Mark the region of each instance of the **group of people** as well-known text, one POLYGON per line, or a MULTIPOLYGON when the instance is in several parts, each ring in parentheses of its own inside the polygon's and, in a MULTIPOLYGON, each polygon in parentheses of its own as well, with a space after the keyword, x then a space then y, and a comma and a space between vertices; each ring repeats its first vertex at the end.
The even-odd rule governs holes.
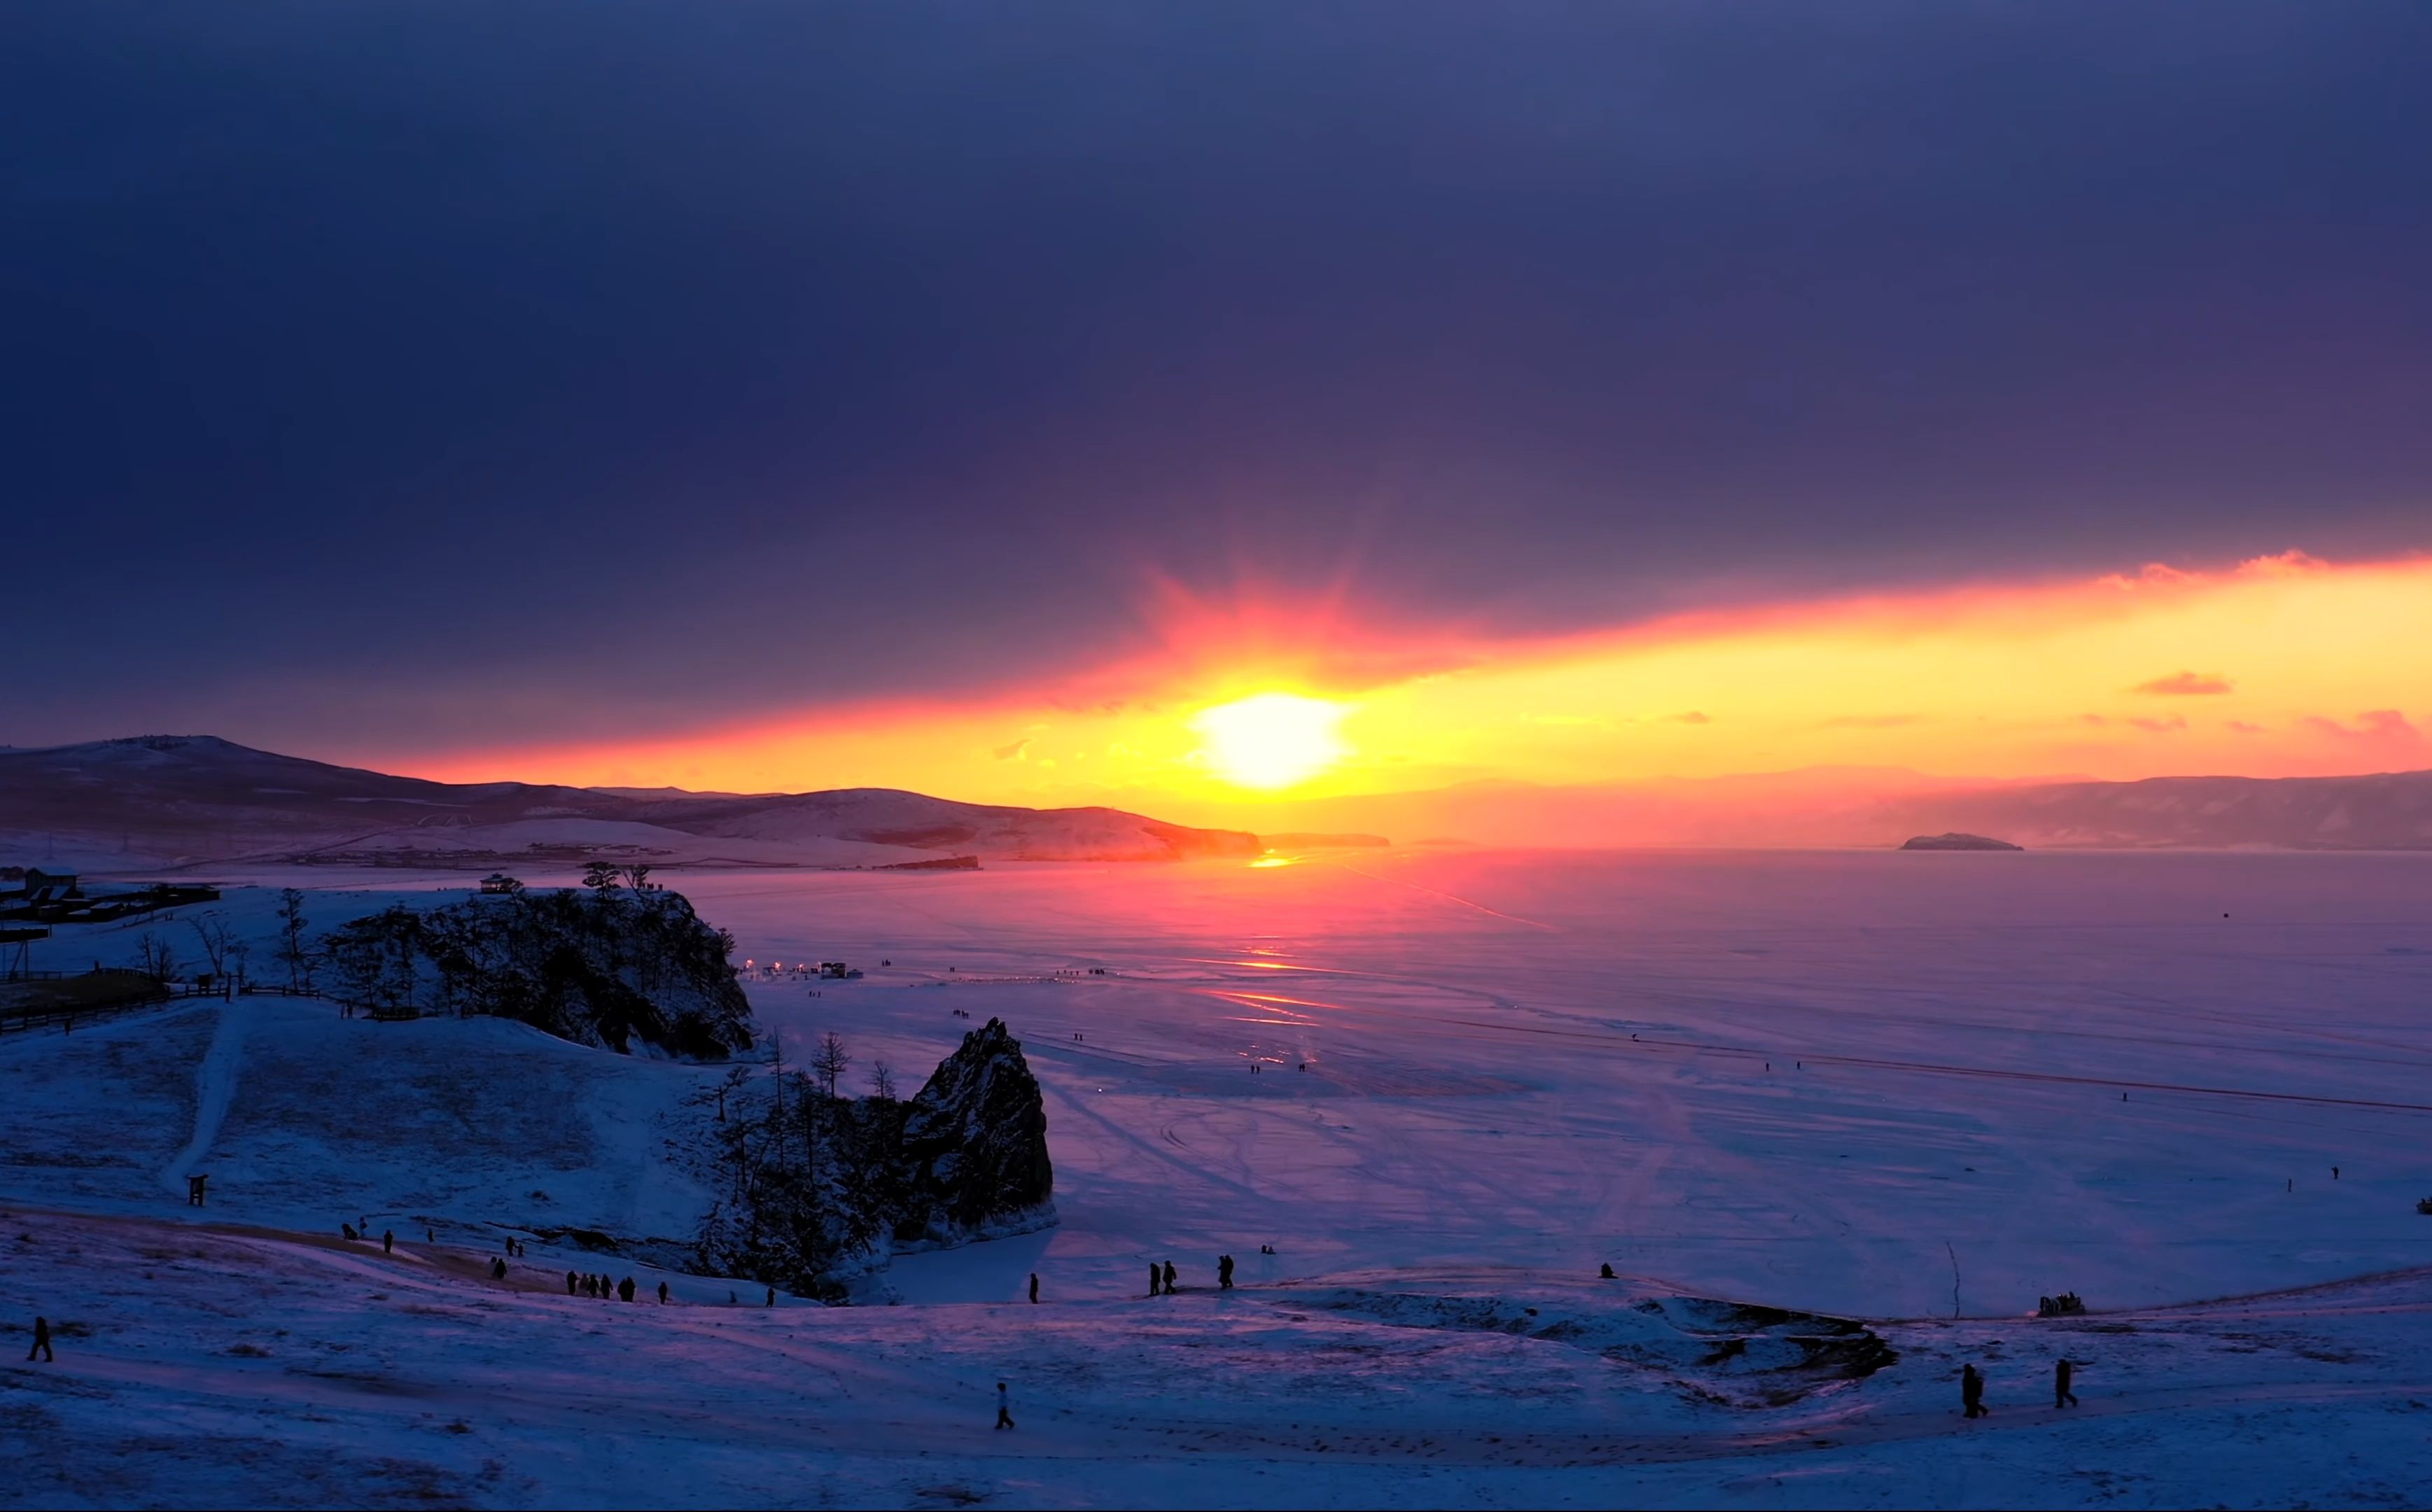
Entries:
MULTIPOLYGON (((1961 1390, 1964 1416, 1970 1420, 1989 1416, 1989 1410, 1984 1403, 1985 1379, 1973 1364, 1963 1365, 1961 1390)), ((2075 1362, 2064 1356, 2055 1362, 2053 1408, 2073 1407, 2080 1405, 2072 1387, 2075 1362)))
MULTIPOLYGON (((1178 1271, 1173 1262, 1167 1261, 1161 1264, 1153 1262, 1148 1266, 1150 1296, 1178 1294, 1178 1271)), ((1229 1253, 1217 1256, 1217 1277, 1220 1289, 1233 1289, 1236 1261, 1229 1253)), ((1038 1279, 1035 1273, 1030 1277, 1030 1300, 1035 1302, 1038 1299, 1038 1279)), ((1262 1244, 1259 1252, 1264 1254, 1276 1253, 1272 1245, 1262 1244)))
POLYGON ((2066 1316, 2083 1314, 2086 1310, 2082 1298, 2073 1292, 2039 1298, 2038 1316, 2044 1317, 2066 1316))
MULTIPOLYGON (((351 1242, 368 1242, 372 1236, 369 1226, 369 1218, 365 1216, 359 1224, 341 1221, 342 1236, 351 1242)), ((523 1242, 510 1235, 502 1239, 504 1255, 509 1258, 528 1258, 528 1251, 523 1242)), ((379 1236, 384 1253, 394 1253, 396 1238, 393 1229, 384 1229, 379 1236)), ((436 1245, 435 1230, 426 1228, 426 1240, 436 1245)), ((503 1268, 494 1266, 494 1273, 503 1274, 503 1268)))
MULTIPOLYGON (((614 1284, 606 1275, 583 1273, 568 1270, 566 1275, 567 1294, 604 1300, 611 1297, 629 1302, 634 1301, 638 1289, 636 1280, 630 1275, 614 1284)), ((657 1300, 662 1305, 670 1301, 669 1287, 664 1280, 657 1285, 657 1300)))

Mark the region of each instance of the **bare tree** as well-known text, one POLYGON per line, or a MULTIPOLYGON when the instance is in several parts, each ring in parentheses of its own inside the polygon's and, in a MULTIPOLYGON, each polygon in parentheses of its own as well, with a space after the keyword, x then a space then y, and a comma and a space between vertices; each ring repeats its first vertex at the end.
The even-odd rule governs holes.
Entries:
POLYGON ((889 1066, 883 1059, 872 1062, 870 1072, 873 1095, 883 1101, 893 1101, 897 1095, 895 1082, 889 1066))
POLYGON ((650 890, 649 877, 652 869, 649 865, 637 864, 625 868, 624 873, 627 884, 633 891, 638 893, 650 890))
POLYGON ((813 1073, 828 1097, 836 1097, 838 1084, 852 1063, 844 1042, 834 1031, 823 1033, 811 1063, 813 1073))
POLYGON ((228 960, 238 942, 232 929, 222 915, 214 912, 188 921, 199 939, 214 978, 225 974, 228 960))
POLYGON ((170 945, 147 930, 137 937, 137 947, 140 971, 157 983, 165 983, 175 977, 178 964, 170 945))
POLYGON ((281 890, 279 916, 280 939, 276 957, 288 970, 290 989, 300 990, 310 987, 312 958, 302 943, 308 923, 303 911, 304 892, 291 887, 281 890))

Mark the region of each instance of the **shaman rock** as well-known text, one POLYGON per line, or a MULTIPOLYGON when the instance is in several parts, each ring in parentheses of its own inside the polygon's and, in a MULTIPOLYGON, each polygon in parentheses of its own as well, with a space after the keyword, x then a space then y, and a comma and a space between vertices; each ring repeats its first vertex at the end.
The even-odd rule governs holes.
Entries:
POLYGON ((960 1048, 942 1063, 908 1107, 902 1137, 912 1200, 896 1231, 904 1239, 982 1232, 1027 1217, 1051 1200, 1053 1184, 1042 1094, 1004 1021, 994 1018, 966 1035, 960 1048))

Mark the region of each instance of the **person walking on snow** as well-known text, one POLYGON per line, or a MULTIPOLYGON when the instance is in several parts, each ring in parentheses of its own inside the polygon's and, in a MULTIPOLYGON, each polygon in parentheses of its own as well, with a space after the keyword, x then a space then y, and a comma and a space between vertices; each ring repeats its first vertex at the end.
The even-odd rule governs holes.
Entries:
POLYGON ((1009 1394, 1006 1383, 1001 1380, 997 1385, 998 1403, 996 1429, 1001 1430, 1012 1429, 1017 1426, 1009 1412, 1009 1394))
POLYGON ((1962 1387, 1964 1417, 1972 1420, 1989 1415, 1983 1403, 1984 1378, 1972 1364, 1963 1366, 1962 1387))
POLYGON ((1229 1254, 1219 1256, 1218 1276, 1221 1289, 1232 1289, 1234 1283, 1233 1278, 1235 1262, 1229 1254))
POLYGON ((29 1363, 34 1362, 38 1355, 46 1363, 56 1363, 52 1346, 50 1327, 45 1317, 39 1316, 34 1319, 33 1342, 26 1358, 29 1363))
POLYGON ((2072 1388, 2074 1362, 2065 1357, 2056 1361, 2054 1380, 2055 1398, 2054 1404, 2055 1411, 2064 1406, 2075 1406, 2079 1404, 2072 1388))
POLYGON ((669 1298, 669 1290, 668 1284, 663 1280, 657 1285, 658 1302, 663 1305, 667 1304, 669 1298))
POLYGON ((1039 1302, 1039 1278, 1036 1272, 1031 1272, 1028 1277, 1028 1300, 1030 1303, 1035 1304, 1039 1302))
POLYGON ((384 1230, 382 1236, 383 1253, 393 1253, 395 1241, 393 1230, 384 1230))
POLYGON ((1153 1262, 1149 1265, 1149 1295, 1154 1297, 1159 1294, 1161 1287, 1161 1277, 1158 1266, 1153 1262))
POLYGON ((570 1269, 566 1274, 566 1288, 569 1298, 578 1295, 579 1285, 579 1278, 578 1273, 570 1269))
POLYGON ((1169 1261, 1163 1265, 1163 1280, 1165 1293, 1170 1296, 1176 1292, 1177 1272, 1173 1263, 1169 1261))

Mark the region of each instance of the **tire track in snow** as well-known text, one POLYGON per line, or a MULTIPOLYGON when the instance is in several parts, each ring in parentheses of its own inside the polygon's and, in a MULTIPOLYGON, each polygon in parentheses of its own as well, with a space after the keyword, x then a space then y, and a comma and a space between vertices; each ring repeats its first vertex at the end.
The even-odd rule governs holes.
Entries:
POLYGON ((231 1000, 223 1003, 213 1039, 197 1067, 195 1119, 188 1144, 160 1174, 163 1186, 172 1193, 183 1197, 187 1180, 215 1139, 232 1102, 242 1059, 244 1039, 251 1016, 251 1005, 231 1000))

